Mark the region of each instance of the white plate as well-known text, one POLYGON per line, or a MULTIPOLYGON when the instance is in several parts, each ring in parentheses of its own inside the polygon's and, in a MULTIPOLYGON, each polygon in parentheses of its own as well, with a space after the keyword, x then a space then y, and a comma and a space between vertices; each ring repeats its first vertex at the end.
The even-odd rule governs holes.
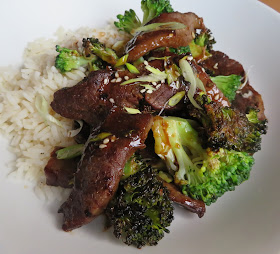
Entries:
MULTIPOLYGON (((6 141, 1 138, 0 157, 0 253, 42 254, 59 253, 75 254, 80 253, 173 253, 188 253, 231 254, 235 253, 246 254, 280 253, 280 218, 279 183, 280 176, 279 163, 279 146, 280 142, 279 127, 280 122, 278 116, 280 87, 279 83, 280 35, 280 15, 271 9, 254 0, 215 0, 207 1, 200 0, 192 1, 172 0, 174 9, 184 12, 193 11, 204 18, 206 25, 211 28, 217 41, 215 48, 225 52, 242 63, 246 70, 250 69, 249 75, 251 83, 263 96, 269 123, 268 133, 263 139, 262 150, 255 155, 256 162, 250 180, 238 187, 236 191, 227 193, 208 209, 204 218, 198 220, 197 216, 179 208, 175 211, 175 220, 170 228, 171 232, 155 247, 146 247, 140 251, 131 247, 127 247, 112 236, 111 232, 103 232, 102 216, 91 224, 67 234, 61 230, 61 216, 56 213, 59 204, 44 204, 34 196, 31 188, 24 188, 24 184, 8 182, 5 178, 7 161, 13 157, 8 153, 6 141)), ((54 1, 11 1, 1 1, 0 16, 0 30, 2 34, 0 45, 1 51, 0 66, 20 63, 21 55, 27 42, 43 36, 51 36, 59 26, 73 29, 83 25, 102 26, 109 20, 130 7, 140 12, 140 0, 135 1, 123 0, 114 1, 72 0, 54 1)))

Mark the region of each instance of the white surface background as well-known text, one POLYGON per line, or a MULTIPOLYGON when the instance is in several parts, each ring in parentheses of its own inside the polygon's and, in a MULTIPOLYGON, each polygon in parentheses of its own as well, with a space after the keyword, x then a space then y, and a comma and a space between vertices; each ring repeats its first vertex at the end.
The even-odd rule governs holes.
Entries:
MULTIPOLYGON (((99 218, 91 224, 67 234, 61 230, 61 216, 56 213, 60 203, 43 203, 35 197, 31 187, 26 187, 23 183, 11 183, 4 178, 8 170, 5 164, 13 158, 7 151, 7 142, 0 137, 0 254, 36 254, 65 253, 69 254, 104 253, 158 253, 227 254, 265 254, 280 254, 280 216, 279 181, 280 177, 279 162, 279 102, 280 86, 279 82, 280 36, 279 30, 280 22, 280 15, 255 0, 203 0, 189 1, 171 0, 174 9, 183 12, 192 11, 203 17, 206 25, 211 29, 217 41, 215 48, 225 52, 242 63, 246 70, 250 69, 249 77, 251 83, 263 96, 269 123, 268 133, 263 140, 262 150, 255 155, 256 162, 249 181, 243 184, 235 191, 226 194, 210 207, 202 219, 180 208, 176 209, 175 220, 170 228, 171 233, 164 238, 157 247, 146 247, 141 250, 126 246, 114 238, 111 232, 103 232, 103 217, 99 218)), ((140 14, 140 0, 98 1, 90 0, 35 1, 0 1, 0 29, 2 36, 0 43, 1 54, 0 66, 20 63, 23 50, 27 43, 39 37, 51 36, 59 26, 72 29, 87 25, 95 27, 103 26, 112 18, 130 8, 135 9, 140 14)))

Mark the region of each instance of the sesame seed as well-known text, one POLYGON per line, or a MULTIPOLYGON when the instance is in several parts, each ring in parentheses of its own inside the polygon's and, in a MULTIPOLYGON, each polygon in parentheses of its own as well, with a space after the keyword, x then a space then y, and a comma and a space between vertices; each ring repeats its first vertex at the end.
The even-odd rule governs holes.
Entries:
POLYGON ((144 64, 145 65, 149 65, 147 61, 145 59, 144 64))
POLYGON ((126 80, 129 80, 129 77, 128 76, 124 76, 125 81, 126 80))
POLYGON ((116 82, 116 79, 112 79, 111 82, 114 83, 116 82))
POLYGON ((151 90, 147 90, 148 95, 149 94, 152 94, 154 92, 151 90))
POLYGON ((117 83, 122 81, 122 77, 121 79, 120 77, 116 79, 116 81, 117 83))
POLYGON ((195 35, 193 31, 192 33, 192 37, 195 38, 195 35))
POLYGON ((103 144, 108 144, 110 142, 109 138, 105 138, 103 141, 103 144))
POLYGON ((116 136, 114 134, 111 138, 111 142, 115 142, 116 138, 116 136))
POLYGON ((158 84, 156 87, 156 89, 159 89, 161 85, 162 84, 158 84))
POLYGON ((202 66, 202 71, 205 72, 205 70, 202 66))
POLYGON ((146 89, 143 89, 139 91, 142 93, 145 93, 146 89))
POLYGON ((120 77, 118 72, 116 72, 115 75, 116 78, 119 78, 120 77))
POLYGON ((104 144, 100 144, 99 147, 101 149, 106 148, 108 146, 104 144))
POLYGON ((156 86, 158 84, 156 82, 152 82, 152 85, 156 86))
POLYGON ((169 37, 173 37, 173 34, 171 33, 170 32, 169 37))
POLYGON ((214 69, 218 69, 218 63, 216 63, 213 67, 214 69))
POLYGON ((109 79, 107 78, 105 80, 104 78, 104 83, 106 86, 109 82, 109 79))
POLYGON ((115 102, 113 98, 110 98, 109 100, 113 105, 115 102))
POLYGON ((164 79, 162 80, 161 81, 162 84, 165 83, 165 80, 164 79))
POLYGON ((216 100, 220 99, 219 98, 219 94, 218 94, 213 98, 216 100))
POLYGON ((187 59, 188 60, 190 61, 193 60, 193 56, 188 56, 187 59))

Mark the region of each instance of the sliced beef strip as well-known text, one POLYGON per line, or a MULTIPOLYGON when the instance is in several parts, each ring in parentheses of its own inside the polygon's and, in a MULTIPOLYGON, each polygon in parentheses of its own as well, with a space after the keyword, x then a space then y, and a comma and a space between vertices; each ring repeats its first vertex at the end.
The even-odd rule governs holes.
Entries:
POLYGON ((222 75, 227 76, 233 74, 239 75, 243 77, 244 77, 245 73, 245 72, 242 65, 238 62, 236 60, 230 59, 227 55, 222 52, 214 50, 210 52, 212 56, 200 63, 201 66, 206 69, 207 72, 211 74, 211 76, 215 76, 222 75))
POLYGON ((134 61, 143 56, 150 51, 157 48, 164 47, 170 47, 177 48, 181 46, 186 46, 193 40, 196 29, 205 29, 202 18, 200 18, 195 14, 190 12, 186 13, 172 12, 174 13, 163 13, 149 22, 148 24, 156 23, 175 22, 182 23, 187 26, 183 29, 173 30, 163 30, 144 33, 141 33, 137 35, 129 41, 126 47, 126 53, 129 53, 128 61, 134 61))
POLYGON ((80 159, 80 157, 65 160, 57 159, 56 152, 58 150, 64 148, 62 147, 54 147, 56 148, 52 151, 51 156, 47 164, 44 169, 45 174, 46 178, 46 184, 52 186, 59 186, 65 188, 69 188, 73 187, 73 181, 74 173, 75 173, 77 169, 77 165, 80 159))
POLYGON ((264 106, 262 98, 260 94, 248 83, 242 88, 242 89, 238 91, 232 104, 233 107, 244 113, 247 113, 248 109, 253 108, 259 110, 258 114, 258 118, 261 120, 265 120, 266 118, 265 114, 264 113, 264 106))
POLYGON ((108 70, 101 70, 92 72, 83 80, 73 87, 61 89, 54 93, 54 98, 51 104, 51 106, 55 112, 67 118, 78 120, 83 120, 95 128, 106 119, 106 117, 114 106, 124 107, 124 106, 133 108, 138 106, 139 102, 143 97, 140 92, 141 88, 137 85, 131 86, 121 86, 117 83, 111 81, 116 78, 114 77, 115 72, 108 70))
POLYGON ((195 200, 181 193, 174 184, 163 182, 163 184, 169 191, 169 198, 174 202, 188 210, 192 212, 197 214, 199 218, 203 217, 204 214, 206 210, 204 201, 199 200, 195 200))
MULTIPOLYGON (((212 56, 199 64, 208 71, 207 72, 214 76, 222 75, 227 76, 233 74, 239 75, 244 78, 245 72, 243 67, 238 61, 231 59, 225 54, 219 51, 211 51, 212 56)), ((242 113, 246 113, 249 108, 254 108, 259 110, 258 117, 261 120, 267 119, 264 113, 264 106, 262 98, 260 94, 250 85, 248 81, 247 81, 245 86, 237 92, 236 96, 232 104, 233 107, 239 109, 242 113)))
POLYGON ((101 130, 112 133, 116 139, 106 144, 106 147, 100 146, 94 142, 89 142, 86 148, 83 156, 80 162, 77 173, 75 175, 75 182, 74 187, 67 201, 60 207, 59 212, 64 214, 63 224, 62 228, 66 231, 70 231, 90 222, 97 216, 102 213, 113 196, 118 187, 119 182, 122 175, 124 166, 126 162, 133 154, 137 149, 145 147, 144 142, 152 125, 152 116, 149 114, 144 114, 130 115, 119 112, 113 112, 108 117, 101 130))

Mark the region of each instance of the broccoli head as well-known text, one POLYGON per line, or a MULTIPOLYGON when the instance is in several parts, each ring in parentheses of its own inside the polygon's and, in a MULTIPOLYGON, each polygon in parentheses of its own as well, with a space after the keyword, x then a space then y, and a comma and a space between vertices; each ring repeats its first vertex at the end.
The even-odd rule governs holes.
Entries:
POLYGON ((85 49, 86 55, 89 54, 94 54, 100 58, 104 61, 112 65, 115 65, 118 59, 118 57, 113 49, 107 47, 96 38, 89 38, 85 39, 84 37, 83 42, 83 46, 85 49))
POLYGON ((205 47, 208 51, 212 50, 213 46, 216 42, 212 35, 212 33, 210 29, 206 29, 199 34, 197 34, 194 40, 195 44, 201 46, 201 47, 205 47))
POLYGON ((182 46, 178 48, 169 48, 169 51, 178 55, 182 55, 184 54, 191 53, 190 47, 189 46, 185 46, 185 47, 182 46))
POLYGON ((211 55, 210 52, 212 50, 213 46, 216 42, 212 35, 211 31, 208 29, 202 32, 198 34, 197 33, 195 39, 189 44, 190 50, 194 58, 196 58, 205 59, 211 55))
POLYGON ((242 77, 238 75, 232 74, 233 75, 226 76, 222 76, 222 75, 214 77, 211 77, 211 79, 216 85, 219 89, 229 100, 231 103, 235 98, 236 92, 239 88, 241 84, 242 77))
MULTIPOLYGON (((170 231, 167 228, 171 223, 173 219, 173 207, 171 202, 169 199, 167 189, 162 185, 162 181, 157 178, 158 174, 156 170, 148 166, 142 167, 145 163, 138 160, 140 171, 131 175, 120 182, 119 187, 115 196, 108 206, 105 213, 107 217, 109 224, 113 226, 114 230, 114 235, 128 245, 133 245, 140 248, 146 245, 156 245, 164 236, 164 232, 168 233, 170 231)), ((135 171, 135 161, 132 160, 134 169, 131 171, 135 171)))
POLYGON ((91 55, 88 57, 86 57, 81 54, 76 50, 60 47, 58 44, 56 47, 56 51, 59 53, 56 58, 55 63, 55 67, 62 73, 68 72, 74 69, 78 69, 79 67, 83 67, 88 65, 89 64, 93 64, 97 61, 97 57, 93 55, 91 55))
POLYGON ((220 148, 224 148, 229 150, 233 150, 250 153, 254 153, 261 149, 261 135, 266 133, 267 127, 267 120, 257 123, 251 122, 245 115, 236 109, 227 106, 223 107, 218 103, 209 99, 206 94, 200 93, 196 98, 196 100, 202 109, 195 108, 193 105, 188 105, 188 113, 202 124, 203 128, 202 134, 205 146, 216 150, 220 148))
POLYGON ((130 9, 129 11, 125 11, 124 15, 119 14, 117 17, 119 21, 118 22, 114 22, 115 26, 120 30, 126 32, 130 34, 132 30, 137 28, 141 26, 141 22, 136 14, 134 10, 130 9))
POLYGON ((158 16, 162 13, 169 13, 174 11, 171 5, 169 0, 142 0, 141 3, 141 8, 143 12, 143 20, 142 24, 144 25, 154 18, 158 16))
POLYGON ((232 150, 220 149, 217 151, 212 151, 209 148, 205 149, 203 148, 198 134, 188 120, 175 117, 156 117, 152 128, 155 141, 155 152, 165 161, 170 173, 173 175, 175 184, 181 187, 183 193, 195 199, 204 201, 207 206, 214 202, 226 192, 234 190, 236 186, 240 184, 249 178, 251 169, 254 162, 253 157, 246 153, 232 150))

